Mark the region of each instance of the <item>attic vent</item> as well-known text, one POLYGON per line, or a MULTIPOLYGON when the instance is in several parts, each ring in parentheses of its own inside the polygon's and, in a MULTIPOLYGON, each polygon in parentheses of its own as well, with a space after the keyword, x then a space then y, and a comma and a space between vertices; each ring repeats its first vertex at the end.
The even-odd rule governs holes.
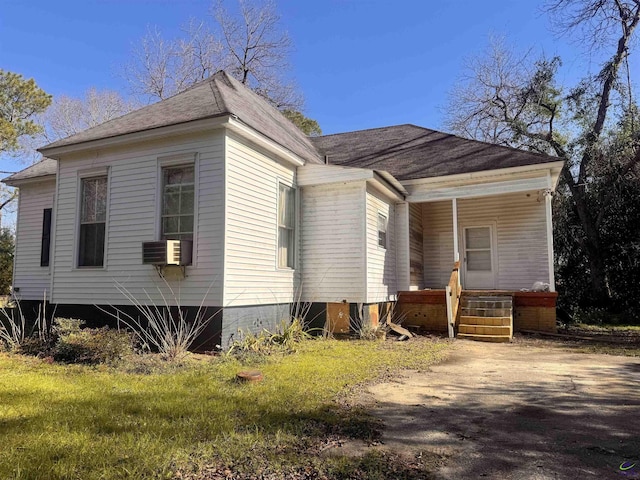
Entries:
POLYGON ((163 241, 142 242, 142 263, 159 266, 166 266, 171 265, 182 266, 191 265, 192 259, 192 242, 185 240, 167 240, 163 241))

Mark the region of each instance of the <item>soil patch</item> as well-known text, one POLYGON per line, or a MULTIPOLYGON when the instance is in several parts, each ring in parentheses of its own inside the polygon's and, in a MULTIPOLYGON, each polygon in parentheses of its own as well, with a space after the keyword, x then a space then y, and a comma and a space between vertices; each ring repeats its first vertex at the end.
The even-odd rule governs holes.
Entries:
POLYGON ((640 359, 621 356, 577 353, 547 346, 541 340, 531 344, 522 340, 507 344, 494 344, 457 340, 453 352, 448 359, 424 372, 410 371, 390 381, 370 386, 358 400, 369 405, 374 415, 382 420, 385 427, 378 446, 352 442, 338 449, 359 455, 371 449, 400 453, 408 460, 425 459, 428 470, 438 479, 488 478, 495 479, 575 479, 640 478, 640 359), (627 469, 637 460, 637 466, 627 469))

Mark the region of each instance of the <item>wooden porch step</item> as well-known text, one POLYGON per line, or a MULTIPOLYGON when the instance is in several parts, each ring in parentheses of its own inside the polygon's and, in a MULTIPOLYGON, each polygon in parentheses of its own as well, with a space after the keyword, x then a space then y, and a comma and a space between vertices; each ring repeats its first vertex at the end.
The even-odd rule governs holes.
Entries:
POLYGON ((488 317, 508 317, 512 315, 512 308, 479 308, 461 307, 461 316, 488 317))
POLYGON ((511 335, 490 335, 472 334, 458 333, 457 338, 479 341, 496 343, 511 342, 511 335))
POLYGON ((470 334, 495 336, 496 335, 500 336, 505 335, 510 337, 512 334, 512 330, 510 325, 506 326, 498 325, 482 325, 484 326, 475 325, 459 324, 458 329, 459 334, 470 334))
POLYGON ((482 316, 460 315, 460 324, 482 326, 511 326, 512 320, 510 316, 490 317, 486 316, 482 316))
POLYGON ((494 301, 474 300, 470 300, 465 302, 461 302, 461 306, 464 308, 468 308, 499 309, 508 309, 512 308, 512 301, 494 301))

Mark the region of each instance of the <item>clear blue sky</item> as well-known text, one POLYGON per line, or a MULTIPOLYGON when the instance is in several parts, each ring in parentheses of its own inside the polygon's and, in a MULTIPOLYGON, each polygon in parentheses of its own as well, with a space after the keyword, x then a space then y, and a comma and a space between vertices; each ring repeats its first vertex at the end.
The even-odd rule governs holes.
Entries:
MULTIPOLYGON (((447 93, 461 73, 464 59, 483 50, 490 34, 504 35, 521 48, 542 48, 547 55, 561 54, 565 64, 563 74, 569 81, 593 61, 563 39, 556 39, 549 33, 547 17, 541 12, 541 1, 529 0, 414 0, 410 1, 370 0, 278 0, 278 9, 295 47, 291 60, 292 72, 306 99, 306 114, 318 121, 325 134, 402 123, 412 123, 440 129, 447 93)), ((126 85, 117 75, 118 66, 126 61, 132 45, 143 36, 148 26, 157 25, 167 37, 174 36, 189 18, 207 16, 211 0, 2 0, 0 11, 0 68, 33 77, 44 90, 54 95, 80 96, 90 86, 126 91, 126 85)), ((236 0, 227 0, 231 6, 236 0)))

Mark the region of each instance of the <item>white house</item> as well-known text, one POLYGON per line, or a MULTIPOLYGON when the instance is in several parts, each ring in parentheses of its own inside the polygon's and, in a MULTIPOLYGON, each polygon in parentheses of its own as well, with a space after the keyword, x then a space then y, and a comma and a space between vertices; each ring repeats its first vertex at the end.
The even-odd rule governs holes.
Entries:
POLYGON ((20 188, 13 290, 24 305, 45 299, 58 306, 58 314, 96 317, 95 305, 125 305, 126 301, 115 285, 123 285, 137 297, 160 302, 160 291, 166 287, 159 274, 178 292, 181 306, 196 307, 205 299, 205 305, 221 311, 208 334, 213 343, 225 344, 238 329, 272 325, 296 301, 312 302, 316 311, 335 304, 364 306, 396 301, 399 292, 446 286, 456 257, 462 259, 461 274, 463 288, 516 291, 539 281, 554 285, 550 193, 554 189, 563 163, 555 158, 469 140, 411 125, 406 125, 309 138, 260 97, 222 71, 183 93, 41 148, 45 159, 3 181, 20 188), (182 267, 168 267, 143 262, 143 243, 162 242, 183 247, 182 267))

